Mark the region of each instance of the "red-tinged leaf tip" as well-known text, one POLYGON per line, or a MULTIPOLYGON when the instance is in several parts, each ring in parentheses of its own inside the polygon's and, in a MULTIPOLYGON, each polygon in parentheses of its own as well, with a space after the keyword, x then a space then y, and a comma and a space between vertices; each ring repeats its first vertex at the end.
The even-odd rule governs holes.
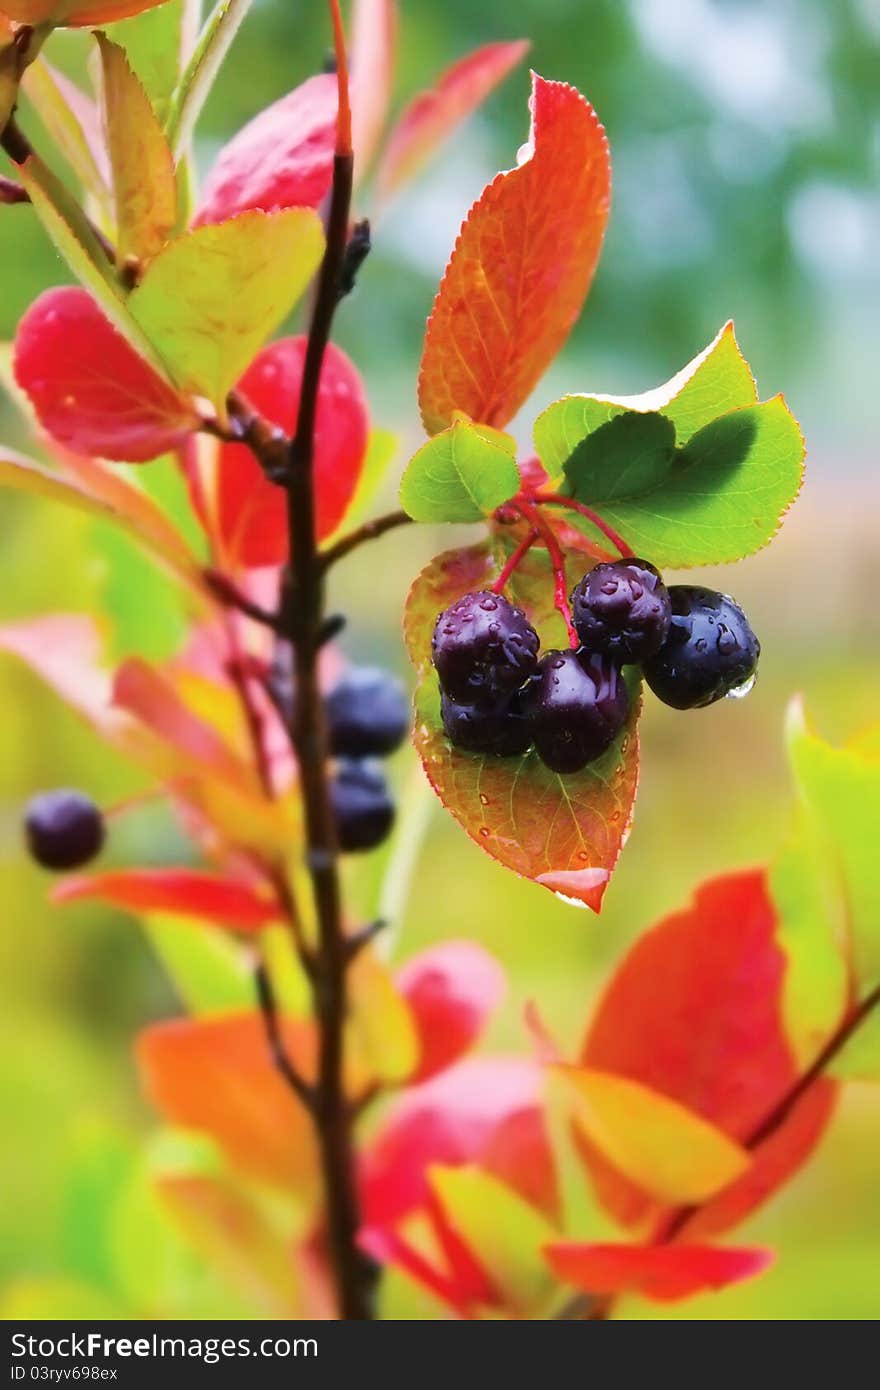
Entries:
MULTIPOLYGON (((775 938, 776 918, 762 871, 729 874, 703 884, 688 907, 667 917, 637 940, 602 995, 581 1052, 581 1064, 635 1080, 689 1108, 743 1145, 797 1080, 797 1067, 782 1028, 780 1006, 784 959, 775 938)), ((753 1151, 750 1171, 703 1205, 688 1225, 688 1235, 712 1234, 731 1228, 803 1165, 828 1123, 836 1092, 833 1084, 823 1080, 811 1088, 773 1137, 753 1151)), ((584 1154, 600 1199, 611 1216, 626 1226, 654 1220, 662 1227, 662 1208, 585 1142, 584 1154)))
POLYGON ((51 895, 53 902, 64 903, 86 900, 100 900, 134 913, 167 912, 246 932, 253 932, 280 918, 281 912, 278 903, 256 889, 252 884, 200 871, 181 869, 130 869, 91 875, 80 875, 67 878, 55 887, 51 895))
MULTIPOLYGON (((352 499, 366 459, 369 430, 369 412, 362 380, 351 360, 331 342, 325 352, 319 387, 315 436, 315 469, 318 539, 322 539, 335 531, 352 499)), ((283 563, 287 558, 286 496, 284 490, 267 481, 248 448, 242 445, 224 445, 219 452, 216 494, 219 529, 229 561, 248 568, 283 563)), ((275 341, 260 352, 238 384, 242 394, 267 420, 290 433, 295 428, 307 340, 302 336, 275 341)))
POLYGON ((336 79, 331 73, 314 76, 256 116, 224 147, 207 177, 195 224, 219 223, 249 209, 270 212, 293 207, 319 207, 329 188, 332 175, 338 97, 336 79))
POLYGON ((569 334, 591 283, 599 255, 610 203, 610 163, 605 133, 592 108, 574 88, 533 75, 531 133, 521 164, 491 182, 468 214, 440 286, 428 326, 419 378, 419 402, 426 430, 432 435, 448 425, 456 411, 463 411, 472 419, 501 427, 517 412, 569 334))
MULTIPOLYGON (((282 1188, 286 1195, 312 1196, 318 1188, 318 1163, 310 1117, 273 1065, 267 1045, 264 1022, 256 1012, 211 1018, 173 1020, 148 1027, 140 1036, 135 1049, 142 1080, 150 1100, 168 1122, 206 1133, 218 1143, 230 1161, 244 1173, 282 1188)), ((314 1066, 314 1031, 308 1023, 286 1019, 282 1026, 284 1048, 302 1076, 309 1078, 314 1066)))
POLYGON ((407 962, 397 975, 396 984, 412 1011, 420 1043, 419 1065, 411 1081, 423 1081, 456 1061, 474 1045, 501 999, 505 986, 504 973, 497 961, 482 948, 468 941, 450 941, 424 951, 407 962))
POLYGON ((346 38, 339 0, 328 0, 332 20, 338 96, 338 111, 336 123, 335 154, 340 157, 352 156, 352 119, 346 38))
POLYGON ((743 1249, 696 1245, 627 1246, 608 1243, 583 1244, 572 1242, 557 1242, 545 1247, 544 1253, 553 1272, 560 1279, 596 1296, 635 1293, 659 1301, 672 1301, 707 1291, 718 1290, 738 1281, 758 1275, 772 1263, 772 1252, 761 1249, 743 1249))
MULTIPOLYGON (((603 894, 628 833, 638 778, 638 690, 632 690, 630 716, 622 735, 602 757, 579 774, 561 777, 547 769, 533 749, 519 759, 482 756, 456 749, 445 735, 440 717, 439 691, 429 648, 437 614, 465 593, 491 587, 500 567, 488 543, 441 554, 420 573, 411 590, 405 612, 405 636, 411 658, 421 677, 413 738, 427 775, 440 800, 479 847, 508 868, 571 901, 598 912, 603 894)), ((508 587, 508 596, 525 610, 547 649, 565 644, 565 634, 553 604, 554 585, 546 554, 535 546, 525 557, 508 587)), ((566 556, 569 590, 595 559, 595 553, 573 548, 566 556)))
POLYGON ((20 322, 15 342, 14 369, 16 380, 29 397, 41 424, 56 441, 77 453, 97 455, 120 461, 145 462, 180 446, 199 423, 195 410, 139 356, 103 315, 91 297, 79 287, 49 289, 36 300, 20 322))
POLYGON ((387 197, 415 174, 437 149, 472 112, 476 110, 525 55, 531 45, 527 40, 487 44, 455 63, 442 74, 431 89, 418 95, 404 110, 391 133, 378 173, 378 186, 383 197, 387 197))

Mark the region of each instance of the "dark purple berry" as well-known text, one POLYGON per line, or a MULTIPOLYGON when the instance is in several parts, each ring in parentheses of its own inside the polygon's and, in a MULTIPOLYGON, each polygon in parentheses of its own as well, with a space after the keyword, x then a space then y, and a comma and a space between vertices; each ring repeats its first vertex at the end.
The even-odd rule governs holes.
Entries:
POLYGON ((588 650, 606 653, 621 663, 640 663, 654 654, 664 642, 669 627, 671 608, 668 591, 657 569, 644 559, 626 558, 597 565, 584 576, 572 592, 571 601, 574 624, 581 641, 588 650))
POLYGON ((672 607, 670 628, 664 646, 643 666, 647 683, 660 700, 676 709, 689 709, 707 706, 743 687, 748 688, 755 676, 761 647, 742 609, 729 596, 698 586, 676 585, 669 588, 672 607))
POLYGON ((457 747, 470 752, 508 757, 525 753, 531 745, 532 739, 530 725, 523 712, 519 697, 487 707, 461 704, 442 693, 441 698, 441 712, 444 730, 452 743, 457 747))
POLYGON ((525 697, 535 746, 544 763, 556 773, 572 773, 580 771, 606 751, 623 727, 629 708, 628 691, 619 667, 608 656, 580 651, 548 651, 542 659, 525 697))
POLYGON ((402 682, 377 667, 361 667, 346 671, 325 699, 325 706, 331 750, 334 755, 353 757, 390 754, 402 743, 409 725, 409 707, 406 692, 402 682))
POLYGON ((27 844, 32 857, 45 868, 58 871, 80 867, 96 856, 102 848, 105 837, 105 824, 100 811, 90 798, 75 790, 59 789, 37 795, 27 805, 24 822, 27 844))
POLYGON ((511 697, 536 670, 539 638, 523 612, 502 596, 485 590, 463 596, 438 616, 432 642, 432 654, 442 691, 461 704, 493 706, 506 697, 511 697))
POLYGON ((371 850, 383 842, 391 830, 395 812, 382 768, 375 763, 353 760, 342 760, 338 764, 330 782, 330 798, 339 846, 345 853, 371 850))

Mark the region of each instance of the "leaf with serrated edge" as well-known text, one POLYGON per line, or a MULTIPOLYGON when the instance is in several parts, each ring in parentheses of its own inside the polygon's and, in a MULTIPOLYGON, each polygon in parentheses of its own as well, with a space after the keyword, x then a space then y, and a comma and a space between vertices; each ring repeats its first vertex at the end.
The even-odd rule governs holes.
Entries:
MULTIPOLYGON (((664 470, 662 455, 657 455, 658 466, 640 478, 623 466, 625 489, 627 476, 640 491, 607 499, 614 483, 599 488, 607 497, 598 499, 589 484, 595 485, 598 449, 626 430, 631 421, 646 429, 646 419, 663 419, 659 416, 620 415, 599 428, 575 452, 565 469, 574 496, 584 503, 600 505, 603 518, 619 531, 633 549, 658 565, 678 568, 735 561, 760 549, 772 539, 801 487, 805 444, 798 425, 781 395, 770 400, 721 415, 694 434, 664 470), (583 479, 577 470, 582 449, 592 455, 592 466, 583 479)), ((634 450, 634 465, 640 462, 634 450)))
POLYGON ((447 429, 437 434, 418 450, 405 470, 400 488, 400 500, 404 509, 414 520, 422 522, 479 522, 518 492, 520 484, 520 475, 513 455, 486 438, 466 421, 456 421, 447 429))
POLYGON ((533 75, 531 132, 517 168, 497 176, 476 202, 465 221, 439 289, 428 325, 419 377, 419 403, 426 430, 432 435, 447 426, 459 410, 472 419, 502 428, 519 409, 568 336, 592 281, 606 224, 610 197, 610 165, 605 133, 592 108, 574 88, 533 75))
MULTIPOLYGON (((577 775, 559 776, 545 767, 533 749, 521 758, 484 757, 455 749, 443 733, 439 710, 439 690, 431 662, 430 643, 436 616, 460 595, 492 585, 499 569, 488 543, 439 555, 414 582, 406 608, 405 635, 411 657, 422 679, 417 693, 414 741, 429 779, 442 802, 479 847, 507 867, 576 904, 597 910, 628 831, 637 784, 638 746, 636 727, 639 700, 637 689, 632 690, 630 719, 618 740, 599 760, 577 775)), ((513 602, 523 607, 540 634, 544 648, 566 645, 563 626, 553 607, 553 580, 545 552, 534 547, 525 558, 507 591, 513 602)), ((567 556, 570 586, 604 554, 587 546, 567 556)))
POLYGON ((113 183, 117 232, 116 244, 117 265, 124 266, 130 257, 139 262, 150 261, 166 242, 175 224, 177 215, 177 191, 172 153, 145 91, 129 65, 125 51, 99 32, 96 36, 102 64, 104 107, 113 183))
POLYGON ((595 429, 625 411, 660 412, 673 422, 678 445, 685 444, 692 434, 722 414, 754 404, 759 400, 754 379, 737 343, 732 322, 727 322, 709 345, 665 384, 637 395, 620 395, 587 393, 568 395, 548 406, 536 419, 534 433, 536 451, 552 479, 560 474, 566 461, 580 442, 595 429))
POLYGON ((318 216, 310 209, 291 209, 271 214, 252 211, 216 225, 203 226, 168 244, 153 261, 141 283, 128 300, 130 311, 147 337, 157 345, 178 387, 206 397, 221 411, 227 394, 262 345, 297 302, 319 264, 323 249, 323 234, 318 216))

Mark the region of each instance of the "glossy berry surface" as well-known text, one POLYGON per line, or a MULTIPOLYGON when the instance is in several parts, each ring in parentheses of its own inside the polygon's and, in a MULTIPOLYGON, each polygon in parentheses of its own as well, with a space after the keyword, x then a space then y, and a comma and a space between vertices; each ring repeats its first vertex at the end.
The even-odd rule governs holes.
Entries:
POLYGON ((605 655, 581 651, 549 651, 542 659, 526 696, 527 709, 535 745, 542 760, 553 771, 564 774, 580 771, 606 751, 623 727, 629 708, 628 692, 619 667, 605 655))
POLYGON ((702 586, 670 586, 672 613, 670 629, 663 647, 643 667, 649 687, 660 700, 677 710, 704 707, 731 693, 745 693, 756 672, 761 647, 742 609, 727 596, 702 586))
POLYGON ((460 704, 443 693, 441 697, 441 713, 444 730, 452 743, 457 747, 470 752, 509 757, 525 753, 532 743, 531 730, 518 697, 488 707, 460 704))
POLYGON ((32 857, 45 868, 58 871, 80 867, 96 856, 102 847, 105 839, 105 824, 100 811, 88 797, 75 790, 59 789, 37 795, 27 805, 24 822, 27 844, 32 857))
POLYGON ((646 560, 626 558, 597 565, 582 578, 571 594, 572 615, 579 639, 588 650, 613 656, 620 663, 641 662, 653 655, 662 645, 669 629, 671 606, 668 591, 657 569, 646 560))
POLYGON ((354 757, 390 754, 402 743, 409 725, 409 706, 403 683, 378 667, 360 667, 346 671, 325 699, 325 706, 331 750, 334 755, 354 757))
POLYGON ((371 850, 384 841, 391 829, 394 819, 394 807, 382 769, 374 763, 354 760, 341 760, 337 766, 330 783, 330 798, 339 846, 345 853, 371 850))
POLYGON ((502 596, 485 590, 463 596, 441 613, 437 620, 432 641, 432 655, 443 692, 462 704, 492 706, 502 699, 512 696, 536 670, 540 639, 523 612, 502 596))

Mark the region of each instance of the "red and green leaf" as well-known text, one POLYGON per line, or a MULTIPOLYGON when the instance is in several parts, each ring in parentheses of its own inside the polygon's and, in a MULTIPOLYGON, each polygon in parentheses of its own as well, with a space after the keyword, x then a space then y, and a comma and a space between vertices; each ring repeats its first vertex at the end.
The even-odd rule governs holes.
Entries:
POLYGON ((268 213, 290 208, 317 208, 327 193, 332 175, 338 86, 333 74, 322 74, 311 78, 253 118, 222 150, 207 177, 195 225, 223 222, 245 211, 258 209, 268 213))
POLYGON ((568 336, 592 281, 607 220, 610 194, 610 164, 604 131, 588 102, 570 86, 533 77, 532 128, 525 159, 513 170, 499 175, 470 210, 442 281, 428 326, 419 379, 419 400, 425 428, 432 435, 450 424, 457 410, 475 420, 501 427, 517 412, 568 336))
MULTIPOLYGON (((318 539, 326 538, 337 528, 355 494, 367 456, 370 420, 362 380, 349 358, 332 343, 325 354, 319 387, 315 436, 315 474, 318 539)), ((219 451, 216 491, 218 523, 229 561, 245 567, 279 564, 286 560, 288 543, 285 490, 267 481, 248 447, 227 443, 219 451)), ((283 339, 268 346, 255 359, 237 385, 241 393, 269 422, 291 433, 296 423, 306 346, 305 337, 283 339)))
POLYGON ((487 44, 451 65, 438 79, 433 87, 415 97, 400 115, 391 133, 379 166, 377 178, 380 195, 386 199, 414 176, 468 116, 478 109, 495 88, 524 57, 530 46, 527 40, 487 44))
MULTIPOLYGON (((446 808, 480 847, 507 867, 567 899, 598 910, 630 823, 638 774, 637 691, 633 691, 631 716, 624 731, 609 751, 580 774, 562 777, 547 769, 533 750, 517 760, 475 755, 454 748, 444 734, 439 711, 439 690, 431 662, 430 641, 437 615, 462 594, 492 585, 500 566, 489 543, 441 554, 418 576, 409 595, 405 619, 406 642, 422 683, 417 692, 414 740, 432 785, 446 808)), ((553 606, 553 579, 545 551, 533 547, 508 586, 511 599, 525 609, 547 648, 567 645, 562 624, 553 606)), ((568 551, 570 585, 599 557, 589 546, 568 551)))
MULTIPOLYGON (((612 978, 599 1003, 581 1053, 581 1064, 631 1079, 680 1103, 744 1146, 797 1080, 798 1070, 783 1031, 780 1012, 784 959, 775 938, 776 918, 762 873, 747 871, 703 884, 691 906, 663 920, 636 943, 612 978)), ((772 1136, 754 1150, 751 1169, 707 1202, 688 1224, 688 1237, 720 1232, 738 1223, 804 1164, 827 1124, 834 1101, 834 1085, 821 1080, 807 1092, 772 1136)), ((652 1195, 628 1179, 590 1142, 583 1147, 600 1199, 610 1214, 624 1226, 663 1226, 663 1211, 652 1195)))
POLYGON ((93 454, 121 461, 145 462, 179 446, 198 425, 198 418, 191 404, 149 366, 110 323, 87 292, 74 286, 45 291, 31 306, 20 323, 16 337, 14 366, 16 379, 31 401, 40 423, 55 440, 79 454, 93 454))
POLYGON ((459 1060, 478 1041, 501 998, 505 985, 504 974, 497 961, 482 948, 468 941, 449 941, 428 949, 411 958, 397 973, 395 984, 412 1011, 418 1035, 420 1050, 418 1067, 411 1081, 421 1082, 459 1060))

